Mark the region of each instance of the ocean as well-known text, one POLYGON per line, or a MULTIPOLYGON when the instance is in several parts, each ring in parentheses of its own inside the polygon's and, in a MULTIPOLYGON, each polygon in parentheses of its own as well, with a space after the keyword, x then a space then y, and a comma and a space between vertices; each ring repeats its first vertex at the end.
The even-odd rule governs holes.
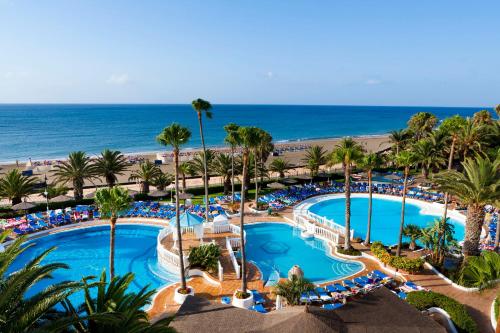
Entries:
MULTIPOLYGON (((186 148, 193 148, 201 146, 196 114, 190 105, 140 105, 48 104, 2 104, 0 108, 0 162, 26 161, 29 157, 35 160, 65 158, 70 151, 83 150, 90 154, 97 154, 105 148, 116 149, 126 153, 151 152, 166 149, 156 143, 155 138, 164 127, 176 121, 192 130, 192 138, 186 148)), ((344 106, 278 105, 213 105, 213 119, 204 121, 205 140, 208 146, 222 146, 225 133, 222 127, 229 122, 260 127, 270 132, 276 142, 354 136, 381 135, 395 129, 404 128, 409 117, 416 112, 425 111, 433 113, 440 119, 456 114, 468 116, 483 108, 433 107, 344 106)))

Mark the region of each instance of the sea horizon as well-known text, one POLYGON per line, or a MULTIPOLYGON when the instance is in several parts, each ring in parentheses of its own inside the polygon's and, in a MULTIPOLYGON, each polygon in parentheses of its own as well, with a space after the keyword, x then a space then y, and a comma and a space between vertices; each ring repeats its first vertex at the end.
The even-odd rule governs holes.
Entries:
MULTIPOLYGON (((149 154, 168 149, 156 143, 155 138, 163 128, 173 122, 178 122, 190 128, 192 132, 192 141, 182 149, 198 149, 201 145, 196 115, 190 104, 100 103, 0 103, 0 163, 15 163, 15 161, 64 159, 71 151, 82 150, 93 156, 106 148, 119 150, 126 154, 149 154)), ((299 142, 314 140, 333 139, 345 136, 364 137, 387 135, 389 131, 406 127, 406 123, 412 114, 421 111, 434 113, 440 119, 456 114, 468 116, 486 107, 419 106, 320 105, 282 104, 214 104, 214 119, 204 121, 205 139, 208 147, 220 147, 224 145, 224 125, 231 122, 246 126, 251 125, 260 127, 270 132, 276 143, 299 142)))

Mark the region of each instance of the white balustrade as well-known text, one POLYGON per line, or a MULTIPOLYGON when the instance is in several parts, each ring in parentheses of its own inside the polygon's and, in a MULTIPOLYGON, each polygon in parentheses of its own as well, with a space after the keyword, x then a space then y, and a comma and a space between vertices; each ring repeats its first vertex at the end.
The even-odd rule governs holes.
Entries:
MULTIPOLYGON (((173 229, 167 227, 159 231, 157 238, 157 249, 158 263, 163 267, 170 270, 175 269, 179 270, 180 264, 179 255, 166 249, 162 244, 162 240, 168 236, 173 232, 173 229)), ((189 261, 187 256, 183 256, 184 262, 184 267, 189 267, 189 261)))
MULTIPOLYGON (((235 270, 237 279, 239 279, 241 274, 240 266, 238 263, 234 254, 234 251, 231 242, 231 240, 234 240, 234 238, 230 239, 231 238, 226 237, 226 247, 230 256, 231 261, 235 270)), ((240 240, 238 239, 237 239, 238 241, 240 240)))
POLYGON ((219 281, 223 282, 223 274, 224 274, 222 265, 221 264, 219 259, 218 262, 218 275, 219 281))

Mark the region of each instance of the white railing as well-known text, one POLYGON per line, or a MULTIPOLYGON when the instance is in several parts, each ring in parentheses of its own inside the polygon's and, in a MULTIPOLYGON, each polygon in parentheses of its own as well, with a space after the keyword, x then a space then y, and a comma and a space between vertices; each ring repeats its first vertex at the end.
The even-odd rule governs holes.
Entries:
MULTIPOLYGON (((159 231, 157 238, 157 251, 158 261, 159 265, 169 270, 176 269, 178 270, 180 268, 180 264, 179 255, 168 250, 162 245, 161 241, 168 236, 174 231, 168 227, 167 227, 159 231)), ((188 259, 185 255, 183 258, 184 263, 184 267, 188 267, 189 263, 188 259)))
POLYGON ((211 228, 211 232, 215 234, 223 233, 228 232, 230 232, 230 224, 226 224, 224 225, 212 225, 211 228))
MULTIPOLYGON (((345 235, 345 227, 336 223, 333 219, 327 219, 326 217, 320 216, 316 214, 309 211, 306 211, 306 216, 312 220, 320 224, 328 227, 334 231, 336 233, 341 235, 345 235)), ((350 229, 350 234, 351 240, 354 236, 354 229, 350 229)))
POLYGON ((338 244, 339 242, 339 234, 333 232, 329 230, 318 226, 314 226, 314 234, 333 242, 333 244, 338 244))
POLYGON ((233 265, 236 275, 237 279, 239 279, 241 274, 240 266, 238 263, 234 254, 233 248, 231 244, 231 240, 227 237, 226 238, 226 247, 230 256, 231 261, 233 265))
MULTIPOLYGON (((230 225, 230 229, 231 233, 239 235, 240 234, 240 230, 241 230, 240 226, 235 225, 231 224, 230 225)), ((244 231, 243 234, 243 236, 246 242, 246 231, 244 231)))
POLYGON ((224 274, 222 265, 221 264, 219 259, 218 262, 218 275, 219 281, 223 282, 223 274, 224 274))

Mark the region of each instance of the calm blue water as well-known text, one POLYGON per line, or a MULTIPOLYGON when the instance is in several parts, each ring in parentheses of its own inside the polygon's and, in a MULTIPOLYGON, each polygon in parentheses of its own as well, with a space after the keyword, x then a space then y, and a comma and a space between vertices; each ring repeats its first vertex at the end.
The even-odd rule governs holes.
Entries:
POLYGON ((331 258, 324 252, 329 250, 324 242, 316 239, 306 241, 301 238, 299 230, 285 224, 268 223, 245 226, 247 240, 246 247, 248 259, 254 261, 263 273, 263 280, 267 280, 273 272, 273 270, 277 270, 281 278, 286 278, 289 270, 294 265, 299 265, 304 272, 306 278, 313 282, 318 282, 337 279, 353 274, 362 269, 361 263, 331 258))
MULTIPOLYGON (((401 202, 374 198, 372 205, 372 218, 371 241, 380 241, 386 245, 392 245, 398 242, 401 213, 401 202)), ((345 201, 343 197, 337 199, 325 200, 311 206, 309 210, 318 215, 333 219, 337 224, 345 225, 345 201)), ((365 238, 366 233, 368 210, 368 198, 351 198, 351 227, 354 231, 356 237, 365 238)), ((405 224, 414 224, 425 227, 432 223, 436 217, 431 215, 424 215, 420 213, 421 209, 417 206, 407 202, 405 206, 405 224)), ((455 238, 459 241, 463 240, 464 236, 464 225, 455 220, 451 220, 455 227, 455 238)))
MULTIPOLYGON (((25 161, 30 157, 34 159, 49 159, 65 157, 71 151, 82 150, 92 154, 99 153, 103 148, 118 149, 126 153, 153 151, 163 149, 155 140, 156 135, 166 126, 175 121, 191 128, 193 135, 188 147, 200 147, 200 142, 196 115, 190 105, 6 105, 0 105, 0 161, 25 161)), ((481 108, 406 107, 363 106, 237 105, 214 105, 214 119, 205 122, 206 144, 213 146, 222 145, 224 136, 223 126, 231 121, 241 125, 254 125, 268 130, 277 141, 364 135, 384 134, 391 130, 405 127, 407 121, 412 114, 419 111, 431 112, 442 118, 455 114, 470 115, 481 108)))
MULTIPOLYGON (((107 270, 109 280, 109 226, 100 226, 85 229, 69 231, 43 237, 29 242, 36 244, 19 256, 11 267, 11 272, 19 269, 29 261, 50 247, 57 246, 56 250, 50 253, 42 262, 46 264, 58 262, 68 264, 71 269, 63 270, 57 270, 53 276, 53 280, 46 280, 39 283, 30 291, 34 293, 53 283, 70 280, 77 281, 83 277, 92 275, 99 277, 103 269, 107 270)), ((177 281, 177 276, 158 267, 156 255, 156 243, 159 227, 135 225, 118 225, 116 230, 115 257, 115 275, 122 275, 129 272, 135 273, 135 278, 130 287, 130 291, 137 291, 149 284, 151 288, 155 289, 169 283, 177 281)), ((76 304, 80 304, 84 296, 80 293, 72 296, 71 300, 76 304)))

